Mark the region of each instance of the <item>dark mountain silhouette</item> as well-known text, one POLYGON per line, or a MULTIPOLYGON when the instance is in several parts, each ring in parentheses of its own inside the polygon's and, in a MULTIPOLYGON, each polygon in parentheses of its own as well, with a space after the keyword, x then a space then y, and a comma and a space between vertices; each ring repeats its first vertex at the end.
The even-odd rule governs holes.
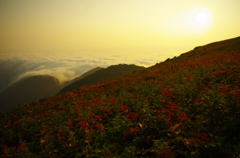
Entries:
POLYGON ((7 60, 0 60, 0 77, 1 75, 0 80, 0 93, 1 93, 5 90, 6 90, 13 80, 14 78, 15 80, 16 76, 19 76, 25 73, 26 72, 20 71, 19 70, 19 66, 25 62, 22 60, 11 60, 13 61, 7 60))
POLYGON ((66 81, 63 85, 63 87, 65 87, 72 83, 77 81, 95 72, 101 69, 104 69, 100 67, 95 67, 97 68, 94 68, 84 73, 80 76, 68 81, 66 81))
POLYGON ((75 79, 75 82, 72 83, 62 89, 58 94, 71 91, 82 86, 96 83, 101 81, 108 80, 111 78, 115 77, 119 77, 145 68, 141 66, 122 64, 118 64, 120 65, 113 65, 106 68, 99 69, 99 70, 91 74, 84 77, 85 78, 80 77, 75 79))
POLYGON ((0 94, 0 110, 4 113, 8 112, 9 111, 14 107, 18 105, 22 105, 25 103, 31 103, 31 102, 42 98, 49 97, 54 95, 60 90, 60 86, 59 81, 55 78, 51 76, 45 75, 40 75, 38 76, 33 76, 22 79, 9 87, 4 91, 0 94))

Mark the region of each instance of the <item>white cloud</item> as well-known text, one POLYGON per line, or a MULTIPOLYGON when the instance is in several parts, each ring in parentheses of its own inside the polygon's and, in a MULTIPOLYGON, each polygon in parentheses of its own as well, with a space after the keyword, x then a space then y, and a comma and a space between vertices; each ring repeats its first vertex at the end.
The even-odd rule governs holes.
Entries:
POLYGON ((0 61, 0 75, 5 77, 0 78, 0 92, 8 86, 17 81, 25 77, 37 75, 50 75, 55 77, 62 83, 65 81, 70 80, 74 78, 79 76, 85 72, 96 67, 107 67, 111 65, 124 64, 134 64, 140 66, 144 66, 146 67, 154 65, 156 63, 166 59, 167 57, 162 55, 158 53, 154 54, 140 53, 136 55, 132 54, 108 54, 104 55, 100 54, 95 55, 91 54, 75 54, 43 54, 35 55, 37 54, 15 55, 13 56, 9 55, 1 56, 0 61))

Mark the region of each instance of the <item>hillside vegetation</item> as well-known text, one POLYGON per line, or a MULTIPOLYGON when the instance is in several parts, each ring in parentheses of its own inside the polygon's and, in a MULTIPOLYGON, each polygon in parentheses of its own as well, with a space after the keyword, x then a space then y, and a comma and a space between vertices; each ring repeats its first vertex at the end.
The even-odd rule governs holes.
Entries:
POLYGON ((17 108, 7 114, 1 115, 0 128, 0 142, 1 150, 0 157, 67 157, 74 157, 78 158, 89 157, 157 157, 163 158, 174 157, 207 157, 211 158, 230 157, 240 157, 240 37, 218 42, 199 47, 172 59, 167 60, 150 67, 125 76, 82 87, 71 92, 66 93, 17 108))

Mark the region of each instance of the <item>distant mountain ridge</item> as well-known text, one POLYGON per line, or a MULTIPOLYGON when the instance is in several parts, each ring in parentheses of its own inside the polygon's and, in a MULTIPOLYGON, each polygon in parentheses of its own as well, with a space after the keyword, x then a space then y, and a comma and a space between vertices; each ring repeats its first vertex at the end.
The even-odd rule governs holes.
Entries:
POLYGON ((97 71, 104 68, 100 67, 97 67, 95 68, 94 68, 84 73, 78 77, 75 78, 71 80, 67 81, 64 83, 64 87, 68 86, 68 85, 81 79, 97 71))
POLYGON ((55 77, 47 75, 39 75, 27 77, 20 80, 16 82, 6 89, 0 94, 0 110, 2 113, 6 113, 10 111, 14 107, 18 105, 22 105, 25 103, 29 104, 33 101, 56 95, 58 93, 62 93, 66 91, 70 91, 81 86, 94 83, 112 78, 113 77, 117 77, 145 68, 140 66, 121 64, 119 65, 114 65, 109 67, 105 69, 106 68, 97 67, 86 72, 80 76, 75 78, 72 80, 66 82, 62 85, 55 77), (65 85, 64 89, 62 87, 65 85))
POLYGON ((101 81, 108 80, 111 78, 115 77, 119 77, 145 68, 141 66, 122 64, 118 64, 120 65, 113 65, 106 68, 103 68, 98 70, 91 74, 86 76, 83 78, 78 78, 74 80, 76 81, 72 83, 60 90, 58 94, 71 91, 82 86, 96 83, 101 81))
POLYGON ((33 101, 47 97, 53 96, 54 95, 58 92, 60 88, 60 84, 58 80, 55 77, 47 75, 41 75, 37 76, 33 76, 21 79, 21 80, 15 83, 9 87, 0 94, 0 110, 4 113, 8 112, 9 111, 14 107, 18 105, 22 105, 25 103, 30 103, 33 101))

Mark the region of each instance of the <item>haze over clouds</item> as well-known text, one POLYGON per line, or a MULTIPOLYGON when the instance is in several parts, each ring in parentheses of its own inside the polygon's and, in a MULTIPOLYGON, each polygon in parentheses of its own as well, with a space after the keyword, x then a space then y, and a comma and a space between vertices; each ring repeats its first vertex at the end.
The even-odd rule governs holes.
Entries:
POLYGON ((62 83, 65 81, 67 81, 79 76, 85 72, 96 67, 107 67, 111 65, 124 64, 133 64, 146 67, 151 66, 160 61, 173 56, 167 56, 159 53, 151 56, 146 54, 139 54, 138 58, 130 55, 89 55, 85 54, 77 56, 76 54, 57 55, 51 54, 40 54, 42 55, 36 54, 15 55, 13 56, 9 55, 5 55, 1 56, 0 61, 0 76, 2 76, 0 79, 0 92, 1 92, 13 83, 25 77, 37 75, 50 75, 55 77, 62 83))

